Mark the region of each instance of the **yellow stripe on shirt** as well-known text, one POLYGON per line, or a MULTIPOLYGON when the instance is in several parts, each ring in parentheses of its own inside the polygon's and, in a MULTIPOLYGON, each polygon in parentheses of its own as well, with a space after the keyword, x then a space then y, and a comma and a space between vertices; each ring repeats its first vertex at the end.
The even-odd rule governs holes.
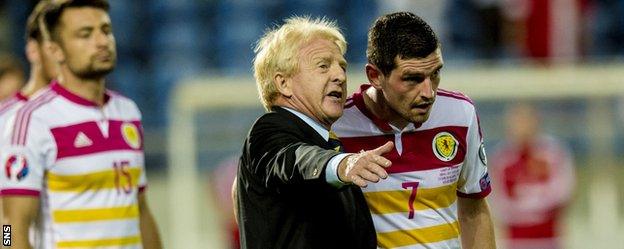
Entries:
POLYGON ((55 223, 83 222, 97 221, 106 220, 125 219, 136 218, 139 216, 139 210, 138 205, 134 205, 121 207, 110 208, 92 209, 83 209, 63 210, 59 210, 53 211, 52 218, 55 223))
POLYGON ((125 246, 129 245, 138 244, 142 242, 140 236, 131 236, 129 237, 124 237, 104 239, 94 240, 87 240, 65 241, 61 241, 56 243, 57 248, 66 248, 85 247, 90 248, 94 247, 115 246, 125 246))
POLYGON ((445 224, 423 228, 382 233, 377 233, 378 245, 383 248, 392 248, 418 244, 432 243, 457 238, 460 236, 458 221, 450 224, 445 224))
MULTIPOLYGON (((409 201, 412 191, 411 188, 404 190, 371 192, 363 193, 373 214, 384 214, 402 212, 409 212, 409 201)), ((421 210, 446 208, 452 205, 456 200, 456 184, 449 185, 435 188, 422 189, 416 188, 416 197, 413 206, 415 211, 421 210)))
POLYGON ((47 173, 48 189, 53 192, 83 192, 89 190, 97 190, 106 189, 136 187, 138 184, 139 178, 141 174, 141 168, 137 167, 126 168, 126 173, 114 170, 114 169, 103 171, 86 174, 72 175, 60 175, 52 173, 47 173))

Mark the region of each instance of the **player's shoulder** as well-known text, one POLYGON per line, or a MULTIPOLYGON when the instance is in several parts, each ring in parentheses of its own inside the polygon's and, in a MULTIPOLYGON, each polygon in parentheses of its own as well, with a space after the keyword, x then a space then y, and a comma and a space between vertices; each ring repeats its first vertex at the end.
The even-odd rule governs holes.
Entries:
POLYGON ((140 117, 141 115, 140 109, 139 109, 137 104, 130 98, 118 92, 111 90, 107 89, 106 91, 106 95, 108 96, 110 103, 108 104, 114 105, 121 110, 123 110, 128 114, 140 117))
POLYGON ((358 99, 353 96, 347 99, 345 103, 343 111, 343 115, 334 123, 334 127, 350 126, 358 124, 362 124, 362 122, 366 122, 369 120, 365 113, 363 113, 362 108, 367 108, 363 104, 363 101, 358 99), (358 101, 362 102, 362 103, 357 103, 358 101))
POLYGON ((446 126, 455 126, 468 127, 474 123, 477 112, 473 101, 467 96, 461 92, 445 90, 446 89, 438 89, 435 101, 433 105, 428 120, 418 129, 427 129, 446 126))
POLYGON ((36 131, 36 134, 46 134, 43 131, 49 128, 47 121, 57 117, 56 115, 50 115, 50 107, 58 98, 58 94, 54 91, 48 88, 48 89, 41 90, 43 91, 35 97, 27 101, 15 112, 12 124, 10 128, 11 143, 15 145, 24 145, 28 134, 29 134, 29 130, 36 131), (30 128, 35 126, 34 130, 30 128))
POLYGON ((443 89, 438 89, 436 99, 436 104, 438 108, 446 110, 451 109, 460 110, 464 110, 468 116, 472 116, 476 111, 475 105, 472 99, 463 93, 458 91, 454 91, 443 89))
POLYGON ((12 113, 15 110, 22 106, 27 100, 27 98, 20 94, 17 94, 7 99, 0 102, 0 117, 6 116, 7 115, 11 115, 8 113, 12 113))
MULTIPOLYGON (((27 101, 24 101, 21 106, 16 112, 16 116, 23 116, 27 117, 34 116, 39 116, 44 117, 50 115, 46 115, 46 109, 57 99, 59 95, 55 91, 48 87, 49 88, 42 89, 38 94, 27 101)), ((16 120, 20 120, 19 118, 16 120)))
POLYGON ((340 137, 358 137, 382 134, 384 133, 378 127, 379 124, 375 124, 373 120, 377 120, 373 114, 368 109, 365 105, 361 95, 356 93, 346 101, 342 116, 333 124, 331 129, 340 137))
POLYGON ((106 93, 110 99, 110 101, 112 101, 121 105, 125 105, 137 108, 137 106, 135 102, 130 98, 116 91, 115 91, 108 89, 107 88, 106 93))
POLYGON ((453 104, 460 105, 465 105, 474 107, 474 103, 472 99, 470 98, 465 94, 459 91, 455 91, 439 88, 437 92, 437 98, 446 100, 453 103, 453 104))

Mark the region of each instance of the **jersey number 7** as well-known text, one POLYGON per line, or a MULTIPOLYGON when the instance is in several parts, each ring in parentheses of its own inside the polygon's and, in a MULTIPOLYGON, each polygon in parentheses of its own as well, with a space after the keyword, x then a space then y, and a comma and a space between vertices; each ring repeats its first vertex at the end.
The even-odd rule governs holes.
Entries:
POLYGON ((413 219, 414 217, 414 203, 416 196, 417 192, 417 188, 419 184, 418 182, 403 182, 402 184, 402 188, 407 189, 411 188, 411 192, 408 203, 409 211, 408 219, 413 219))

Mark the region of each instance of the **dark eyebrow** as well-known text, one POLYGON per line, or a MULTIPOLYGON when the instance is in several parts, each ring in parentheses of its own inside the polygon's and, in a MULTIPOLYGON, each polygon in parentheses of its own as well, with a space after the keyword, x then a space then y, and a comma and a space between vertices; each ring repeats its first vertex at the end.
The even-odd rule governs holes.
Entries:
MULTIPOLYGON (((426 74, 422 71, 405 71, 403 75, 403 77, 424 77, 425 75, 426 74)), ((441 64, 433 70, 431 71, 432 73, 439 70, 443 68, 443 64, 441 64)))

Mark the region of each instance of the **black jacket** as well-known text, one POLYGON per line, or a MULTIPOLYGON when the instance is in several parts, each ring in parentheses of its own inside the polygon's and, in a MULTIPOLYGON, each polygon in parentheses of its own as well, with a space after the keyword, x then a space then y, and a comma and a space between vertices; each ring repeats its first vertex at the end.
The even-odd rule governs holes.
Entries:
POLYGON ((361 190, 353 185, 343 187, 339 189, 328 184, 325 179, 325 168, 330 159, 340 153, 330 149, 330 145, 311 127, 291 112, 279 107, 273 107, 274 111, 263 115, 253 125, 245 141, 238 168, 237 178, 238 214, 242 248, 276 249, 281 248, 376 248, 376 236, 370 213, 361 190))

